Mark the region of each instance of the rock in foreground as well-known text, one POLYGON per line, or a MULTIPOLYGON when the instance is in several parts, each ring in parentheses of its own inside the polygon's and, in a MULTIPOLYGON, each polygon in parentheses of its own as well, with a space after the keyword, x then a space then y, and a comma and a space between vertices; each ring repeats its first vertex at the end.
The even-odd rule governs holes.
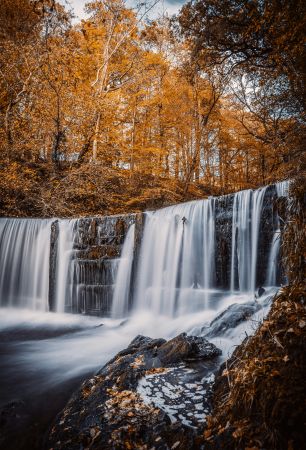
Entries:
POLYGON ((48 448, 56 450, 65 449, 69 450, 90 449, 184 449, 201 448, 200 442, 206 415, 211 411, 211 391, 215 372, 218 368, 220 350, 203 338, 188 336, 184 333, 169 341, 141 336, 137 336, 126 349, 120 352, 110 361, 92 378, 84 382, 57 418, 48 438, 48 448))

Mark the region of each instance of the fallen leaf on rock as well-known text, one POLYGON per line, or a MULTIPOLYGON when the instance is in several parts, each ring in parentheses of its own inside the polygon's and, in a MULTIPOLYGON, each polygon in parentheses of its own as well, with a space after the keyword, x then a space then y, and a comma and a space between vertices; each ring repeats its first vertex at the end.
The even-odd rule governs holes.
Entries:
POLYGON ((237 428, 232 434, 232 435, 234 438, 238 438, 243 436, 243 432, 241 428, 237 428))
POLYGON ((169 370, 170 369, 159 367, 161 368, 154 368, 154 367, 150 369, 145 372, 146 375, 155 374, 159 373, 168 372, 169 370))
POLYGON ((130 365, 133 369, 137 369, 139 367, 144 364, 144 357, 145 356, 141 355, 135 359, 133 363, 130 364, 130 365))

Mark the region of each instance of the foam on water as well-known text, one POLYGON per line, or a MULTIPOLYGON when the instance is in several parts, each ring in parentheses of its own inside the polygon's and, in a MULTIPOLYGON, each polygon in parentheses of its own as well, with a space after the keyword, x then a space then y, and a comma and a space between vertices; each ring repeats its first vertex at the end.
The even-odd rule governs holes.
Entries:
MULTIPOLYGON (((220 301, 220 310, 207 309, 197 313, 191 313, 170 319, 165 315, 158 315, 154 316, 148 311, 139 312, 126 321, 69 314, 47 313, 24 311, 20 314, 12 309, 2 309, 0 313, 0 332, 3 337, 14 330, 14 336, 9 345, 14 347, 13 359, 10 364, 21 373, 35 372, 32 389, 41 391, 80 375, 95 371, 105 363, 117 352, 127 346, 136 335, 141 334, 156 338, 162 337, 168 339, 186 331, 192 334, 201 335, 201 330, 207 326, 219 313, 233 302, 233 297, 225 294, 220 301), (41 375, 40 384, 34 383, 35 377, 41 375), (33 336, 38 336, 41 332, 40 340, 33 336)), ((211 340, 223 350, 224 357, 235 348, 233 347, 244 339, 246 329, 249 334, 255 330, 254 322, 250 321, 248 326, 245 322, 221 338, 211 340)), ((236 301, 244 303, 251 298, 247 295, 241 295, 236 301)), ((260 318, 264 314, 262 309, 253 319, 260 318)))

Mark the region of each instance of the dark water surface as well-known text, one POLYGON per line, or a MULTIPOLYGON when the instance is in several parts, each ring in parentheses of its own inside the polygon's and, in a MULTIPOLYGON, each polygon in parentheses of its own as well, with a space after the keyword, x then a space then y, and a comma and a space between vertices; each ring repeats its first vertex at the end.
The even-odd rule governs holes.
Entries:
POLYGON ((102 344, 101 334, 102 328, 100 319, 65 315, 30 313, 32 312, 2 310, 0 316, 0 448, 4 450, 41 450, 44 446, 44 438, 57 413, 63 408, 71 395, 85 378, 89 376, 106 361, 107 355, 98 349, 102 344), (92 341, 97 341, 94 346, 92 341))
MULTIPOLYGON (((212 302, 207 300, 207 296, 197 290, 194 299, 198 306, 193 314, 187 311, 176 317, 157 315, 144 311, 135 314, 127 320, 118 320, 69 314, 47 313, 14 309, 0 309, 0 450, 43 450, 45 438, 55 418, 82 381, 98 370, 120 350, 125 349, 135 336, 140 334, 156 338, 171 338, 185 331, 200 336, 204 326, 206 331, 209 324, 219 313, 234 303, 243 303, 254 298, 248 294, 211 293, 212 302), (197 303, 205 302, 205 308, 197 303)), ((234 329, 229 330, 221 337, 211 339, 223 352, 224 360, 244 338, 246 329, 249 335, 255 330, 253 321, 243 323, 234 329)), ((263 317, 264 311, 258 312, 263 317)))

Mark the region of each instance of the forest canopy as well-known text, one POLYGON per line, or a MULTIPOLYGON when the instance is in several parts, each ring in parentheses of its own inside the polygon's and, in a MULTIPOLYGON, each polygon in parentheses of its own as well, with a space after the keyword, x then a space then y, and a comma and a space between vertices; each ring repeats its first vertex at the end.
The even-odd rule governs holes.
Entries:
POLYGON ((129 8, 123 0, 100 0, 87 3, 87 19, 76 23, 67 8, 53 0, 1 0, 0 16, 0 211, 3 216, 63 216, 118 213, 154 208, 181 201, 256 187, 294 176, 304 170, 305 158, 303 143, 305 132, 305 3, 299 0, 254 0, 250 1, 228 0, 195 0, 185 4, 176 18, 164 16, 148 21, 146 12, 150 9, 150 3, 141 3, 138 10, 129 8))

